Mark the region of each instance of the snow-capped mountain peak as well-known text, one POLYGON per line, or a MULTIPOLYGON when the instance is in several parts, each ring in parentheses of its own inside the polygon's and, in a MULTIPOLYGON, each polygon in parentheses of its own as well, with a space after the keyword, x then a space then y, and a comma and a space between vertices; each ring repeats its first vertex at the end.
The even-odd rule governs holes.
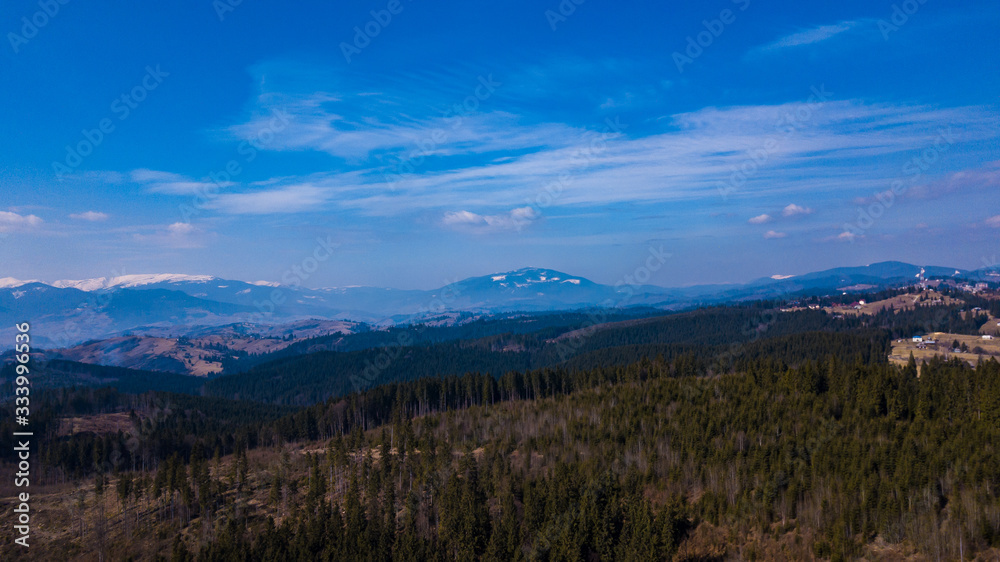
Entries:
POLYGON ((9 277, 0 278, 0 289, 15 288, 26 284, 33 283, 37 283, 37 280, 20 280, 15 278, 9 277))
POLYGON ((136 274, 134 275, 126 275, 109 278, 104 277, 80 280, 63 280, 55 281, 51 285, 58 288, 74 288, 84 291, 92 291, 113 288, 129 288, 162 283, 199 282, 214 281, 215 277, 204 275, 166 274, 136 274))
POLYGON ((591 282, 584 278, 567 274, 553 269, 527 267, 511 271, 494 273, 483 277, 469 278, 454 285, 467 295, 478 294, 478 298, 489 300, 494 291, 499 291, 503 295, 519 294, 519 298, 523 298, 529 293, 534 297, 553 297, 558 294, 567 295, 574 294, 574 290, 578 288, 596 286, 591 282), (517 291, 528 291, 522 294, 517 291))
POLYGON ((50 285, 57 288, 72 288, 84 291, 92 291, 101 289, 107 287, 107 278, 102 277, 100 278, 96 278, 81 280, 57 280, 50 285))
POLYGON ((567 280, 571 276, 552 270, 528 267, 509 272, 490 275, 491 280, 498 283, 514 283, 520 286, 539 283, 555 283, 567 280))

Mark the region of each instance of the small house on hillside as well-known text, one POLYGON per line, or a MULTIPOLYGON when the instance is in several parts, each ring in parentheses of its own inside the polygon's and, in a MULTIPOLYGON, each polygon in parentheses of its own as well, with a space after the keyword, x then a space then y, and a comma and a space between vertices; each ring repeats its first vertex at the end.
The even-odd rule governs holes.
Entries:
POLYGON ((914 342, 918 343, 923 341, 923 338, 920 336, 915 336, 912 338, 912 342, 914 342))
POLYGON ((981 336, 983 340, 990 340, 994 339, 994 337, 993 335, 985 334, 981 336))

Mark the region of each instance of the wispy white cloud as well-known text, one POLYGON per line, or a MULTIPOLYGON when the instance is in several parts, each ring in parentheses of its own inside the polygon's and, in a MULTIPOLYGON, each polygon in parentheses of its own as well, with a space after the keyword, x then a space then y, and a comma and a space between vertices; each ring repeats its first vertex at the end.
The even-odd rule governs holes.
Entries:
POLYGON ((145 169, 132 170, 129 175, 132 181, 144 185, 148 191, 161 194, 190 196, 211 193, 220 188, 232 186, 233 182, 222 182, 218 183, 207 181, 200 181, 175 173, 145 169))
MULTIPOLYGON (((386 106, 380 114, 370 115, 363 119, 351 119, 344 116, 350 112, 327 109, 328 101, 324 94, 317 94, 313 97, 286 102, 285 110, 289 116, 287 125, 268 138, 267 149, 291 151, 302 150, 320 151, 355 162, 363 161, 374 155, 390 153, 403 155, 403 160, 412 161, 433 156, 475 154, 559 145, 568 137, 578 134, 573 128, 562 124, 520 125, 518 116, 500 111, 465 113, 446 112, 422 117, 401 117, 397 107, 386 106)), ((237 137, 247 141, 255 140, 261 129, 267 127, 272 118, 265 115, 230 128, 237 137)))
POLYGON ((143 183, 166 182, 184 180, 184 176, 169 172, 154 170, 143 168, 130 171, 129 176, 132 181, 143 183))
POLYGON ((482 231, 489 230, 520 230, 538 219, 540 214, 533 208, 528 206, 514 209, 506 213, 493 215, 482 215, 468 211, 446 212, 441 220, 441 224, 447 227, 459 229, 470 229, 482 231))
POLYGON ((175 249, 188 249, 204 247, 209 239, 213 237, 212 233, 207 232, 191 223, 177 222, 165 226, 143 227, 151 233, 135 233, 131 235, 135 241, 175 249))
POLYGON ((331 198, 332 193, 330 189, 307 184, 297 184, 246 192, 221 194, 206 205, 207 208, 215 209, 223 213, 241 215, 295 213, 320 210, 325 203, 331 198))
POLYGON ((866 206, 873 203, 893 202, 910 199, 925 200, 931 200, 949 196, 961 196, 968 197, 976 191, 1000 189, 1000 160, 985 163, 980 167, 963 170, 924 182, 911 185, 904 184, 904 188, 896 191, 889 189, 883 189, 873 194, 854 198, 853 203, 859 206, 866 206))
POLYGON ((168 233, 174 236, 186 236, 195 232, 195 227, 189 223, 178 222, 169 225, 167 228, 168 233))
POLYGON ((817 26, 784 36, 770 43, 755 48, 751 53, 761 53, 823 42, 863 25, 871 23, 867 20, 846 20, 837 23, 817 26))
MULTIPOLYGON (((561 206, 598 206, 621 202, 639 203, 716 200, 734 173, 768 146, 766 158, 739 188, 738 194, 778 197, 849 197, 883 190, 898 174, 908 155, 932 145, 943 127, 950 127, 963 143, 971 143, 972 150, 982 150, 983 140, 1000 138, 1000 117, 982 107, 937 108, 911 105, 869 104, 848 99, 817 104, 801 103, 711 108, 669 116, 661 131, 642 136, 623 134, 604 139, 597 131, 550 123, 528 123, 510 114, 481 115, 465 122, 469 128, 425 149, 427 154, 464 157, 440 159, 432 165, 417 165, 399 181, 386 181, 399 171, 389 164, 397 157, 392 148, 405 143, 396 137, 405 127, 412 138, 433 138, 436 129, 433 121, 411 121, 386 128, 383 120, 352 123, 359 147, 346 147, 327 115, 314 121, 310 114, 289 109, 289 134, 311 130, 310 122, 323 134, 288 137, 268 148, 323 151, 356 156, 364 160, 349 170, 278 178, 258 184, 232 185, 207 205, 218 212, 238 214, 295 213, 337 208, 372 216, 393 216, 430 210, 440 213, 462 209, 516 208, 550 195, 552 185, 559 185, 550 204, 561 206), (786 115, 808 115, 791 131, 775 127, 786 115)), ((192 181, 183 176, 148 173, 138 179, 162 183, 192 181)), ((802 200, 781 211, 787 217, 810 213, 802 200)))
POLYGON ((769 230, 762 236, 766 239, 778 239, 787 237, 787 233, 783 232, 773 231, 775 230, 769 230))
POLYGON ((102 212, 90 211, 77 214, 70 214, 69 217, 75 220, 82 220, 92 222, 98 222, 107 220, 110 216, 107 214, 102 212))
MULTIPOLYGON (((787 136, 778 135, 769 127, 783 114, 806 108, 804 104, 715 109, 674 116, 677 130, 640 138, 619 138, 608 142, 606 150, 591 154, 580 170, 580 152, 587 154, 585 138, 571 139, 570 146, 545 148, 506 160, 418 174, 403 184, 393 200, 419 206, 454 205, 470 198, 483 205, 502 205, 534 198, 563 173, 572 176, 572 188, 560 193, 559 204, 602 204, 624 201, 673 201, 717 196, 719 187, 749 158, 749 152, 771 143, 775 145, 766 162, 742 189, 748 193, 793 193, 808 189, 817 195, 827 192, 842 192, 847 185, 857 189, 886 184, 899 170, 878 165, 895 155, 927 146, 938 132, 934 129, 947 122, 962 124, 969 139, 996 136, 997 132, 984 129, 980 118, 996 124, 997 118, 975 109, 935 110, 913 107, 868 106, 852 102, 831 102, 820 110, 808 108, 814 116, 809 128, 787 136), (928 122, 924 112, 937 113, 937 118, 928 122), (859 167, 856 158, 867 162, 859 167)), ((356 200, 357 205, 380 205, 385 212, 384 199, 375 194, 368 201, 356 200)))
MULTIPOLYGON (((79 179, 92 181, 104 184, 118 184, 123 182, 129 175, 116 171, 104 171, 98 170, 96 171, 82 171, 78 172, 79 179)), ((78 176, 75 173, 72 177, 78 176)))
POLYGON ((558 57, 515 68, 501 67, 487 71, 457 66, 446 71, 408 73, 402 78, 381 77, 377 89, 357 75, 342 75, 327 68, 286 61, 267 61, 250 69, 259 79, 260 89, 244 120, 218 132, 272 151, 321 151, 355 164, 374 161, 385 162, 463 155, 484 155, 496 152, 508 153, 561 146, 582 133, 582 128, 557 121, 540 123, 527 118, 519 109, 537 104, 551 105, 556 99, 567 98, 577 101, 584 95, 590 107, 617 108, 660 101, 659 92, 672 86, 668 80, 635 92, 632 88, 645 65, 635 61, 610 58, 558 57), (595 79, 618 85, 617 92, 592 92, 595 79))
POLYGON ((764 224, 771 221, 772 217, 768 214, 765 213, 751 218, 747 221, 751 224, 764 224))
POLYGON ((814 211, 810 208, 805 207, 795 204, 788 204, 782 211, 782 215, 785 217, 789 217, 793 216, 810 214, 814 211))
POLYGON ((0 211, 0 232, 13 232, 26 230, 37 226, 43 223, 43 220, 37 216, 32 214, 28 215, 22 215, 14 212, 0 211))
POLYGON ((985 220, 984 223, 988 226, 995 228, 1000 228, 1000 215, 996 215, 985 220))
POLYGON ((823 238, 822 241, 851 242, 855 240, 864 238, 865 236, 862 234, 857 234, 853 232, 849 231, 844 231, 840 233, 840 234, 823 238))
POLYGON ((624 108, 631 104, 634 95, 630 92, 626 92, 617 98, 609 97, 603 102, 599 106, 600 109, 624 108))
POLYGON ((933 199, 950 195, 963 194, 967 195, 976 190, 1000 190, 1000 159, 985 164, 981 167, 959 171, 926 183, 914 185, 905 192, 904 196, 920 199, 933 199))
POLYGON ((149 191, 156 193, 191 196, 206 193, 210 190, 221 186, 232 185, 231 183, 221 184, 217 185, 211 182, 185 181, 180 181, 176 182, 170 182, 156 183, 149 186, 149 191))

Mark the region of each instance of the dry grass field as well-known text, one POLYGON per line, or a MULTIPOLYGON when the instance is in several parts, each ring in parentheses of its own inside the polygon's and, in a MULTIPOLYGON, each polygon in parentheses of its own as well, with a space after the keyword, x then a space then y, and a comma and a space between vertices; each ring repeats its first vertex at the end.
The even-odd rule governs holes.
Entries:
POLYGON ((131 434, 136 434, 138 429, 128 413, 122 412, 62 418, 59 429, 59 435, 64 436, 90 432, 99 435, 121 431, 131 434))
POLYGON ((850 306, 834 307, 825 307, 824 310, 828 313, 836 313, 848 315, 873 315, 885 309, 897 311, 906 310, 911 310, 919 306, 939 306, 962 305, 964 301, 947 296, 933 290, 926 290, 919 293, 899 295, 888 299, 872 302, 867 302, 858 309, 850 306))
POLYGON ((1000 319, 990 316, 989 320, 984 325, 980 327, 979 334, 987 334, 996 336, 1000 336, 1000 319))
POLYGON ((928 339, 934 340, 936 344, 926 344, 914 342, 910 339, 895 340, 892 345, 892 353, 889 358, 891 362, 901 365, 906 365, 911 352, 918 363, 939 355, 948 358, 959 358, 974 366, 979 362, 980 353, 974 351, 979 347, 982 351, 982 357, 987 358, 991 356, 1000 358, 1000 339, 984 340, 981 335, 965 335, 936 332, 929 335, 928 339), (969 351, 955 353, 953 343, 958 340, 960 346, 964 343, 969 351))

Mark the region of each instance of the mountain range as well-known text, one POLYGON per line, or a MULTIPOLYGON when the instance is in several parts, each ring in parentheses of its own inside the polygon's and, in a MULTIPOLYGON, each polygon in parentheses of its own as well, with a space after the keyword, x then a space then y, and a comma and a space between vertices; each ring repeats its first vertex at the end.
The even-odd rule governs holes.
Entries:
POLYGON ((921 266, 898 262, 883 262, 864 266, 838 268, 796 276, 778 275, 741 284, 722 284, 669 288, 646 285, 606 285, 551 269, 532 267, 470 278, 434 290, 405 290, 373 287, 307 288, 264 282, 229 280, 203 275, 161 274, 47 282, 0 278, 0 336, 13 342, 13 324, 30 320, 36 346, 66 347, 90 340, 151 333, 166 336, 203 334, 206 328, 238 324, 252 333, 275 332, 274 326, 311 319, 360 321, 375 325, 454 322, 462 314, 491 314, 514 311, 533 312, 598 308, 654 307, 669 310, 705 304, 841 291, 861 291, 912 283, 921 279, 942 279, 1000 282, 1000 273, 985 269, 970 271, 948 267, 921 266))

